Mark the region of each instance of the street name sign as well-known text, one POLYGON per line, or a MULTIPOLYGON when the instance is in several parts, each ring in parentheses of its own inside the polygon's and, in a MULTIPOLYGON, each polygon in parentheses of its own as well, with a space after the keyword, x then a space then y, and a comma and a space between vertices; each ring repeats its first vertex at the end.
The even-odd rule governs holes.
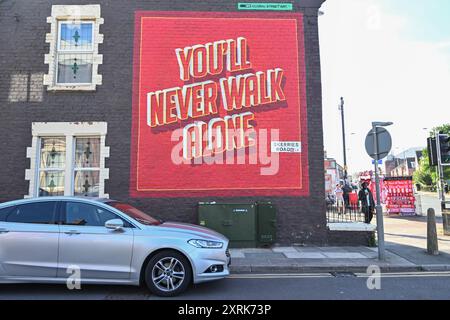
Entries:
POLYGON ((282 11, 292 11, 293 9, 293 4, 291 3, 257 3, 239 2, 237 6, 238 10, 261 10, 282 11))

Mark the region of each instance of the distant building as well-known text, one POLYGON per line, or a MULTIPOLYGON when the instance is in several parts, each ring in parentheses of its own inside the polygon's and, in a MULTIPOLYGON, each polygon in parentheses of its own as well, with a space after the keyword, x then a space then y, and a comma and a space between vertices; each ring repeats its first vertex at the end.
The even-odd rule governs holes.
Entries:
POLYGON ((414 172, 418 169, 420 160, 423 156, 423 148, 410 148, 396 155, 389 155, 385 162, 385 171, 387 177, 393 177, 412 176, 414 172))
POLYGON ((388 156, 385 160, 385 175, 389 177, 391 176, 391 172, 399 165, 398 160, 393 154, 389 155, 388 156))
POLYGON ((325 178, 325 193, 328 194, 332 194, 334 190, 336 185, 344 179, 344 168, 340 165, 337 162, 334 158, 325 158, 324 160, 325 178))

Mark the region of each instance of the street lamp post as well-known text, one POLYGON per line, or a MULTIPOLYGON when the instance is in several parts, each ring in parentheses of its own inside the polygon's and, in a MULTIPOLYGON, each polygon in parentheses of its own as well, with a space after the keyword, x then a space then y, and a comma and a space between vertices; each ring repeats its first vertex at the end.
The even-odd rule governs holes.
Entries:
POLYGON ((378 245, 378 256, 380 261, 384 261, 386 259, 385 252, 384 232, 383 215, 381 204, 381 198, 380 194, 379 175, 378 168, 379 154, 378 141, 377 128, 389 126, 393 124, 392 122, 372 122, 372 130, 374 142, 375 164, 375 174, 376 196, 376 219, 377 223, 378 245))
POLYGON ((339 109, 341 112, 342 134, 343 142, 343 151, 344 171, 344 181, 346 181, 348 176, 347 169, 346 142, 345 131, 345 127, 344 108, 344 98, 342 97, 341 96, 340 101, 339 109))

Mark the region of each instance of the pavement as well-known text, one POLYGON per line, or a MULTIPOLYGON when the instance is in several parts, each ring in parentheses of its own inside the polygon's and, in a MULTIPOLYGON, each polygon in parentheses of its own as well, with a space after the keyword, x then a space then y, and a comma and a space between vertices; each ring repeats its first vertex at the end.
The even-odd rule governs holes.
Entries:
POLYGON ((442 217, 439 209, 439 201, 434 193, 421 193, 421 209, 418 216, 410 217, 385 216, 384 222, 385 226, 386 261, 378 261, 378 248, 364 247, 297 247, 283 247, 239 249, 230 249, 232 260, 231 270, 232 274, 264 273, 273 273, 342 272, 365 272, 369 266, 377 265, 384 272, 437 271, 450 271, 450 236, 443 236, 442 217), (427 245, 427 221, 426 212, 429 207, 435 207, 437 215, 436 220, 440 254, 436 256, 429 255, 426 251, 427 245))
POLYGON ((450 270, 450 236, 443 235, 443 228, 442 217, 436 217, 436 222, 438 237, 439 256, 432 256, 426 253, 427 239, 427 216, 417 216, 415 217, 387 217, 385 220, 385 237, 387 250, 392 253, 397 255, 421 267, 422 270, 450 270))
MULTIPOLYGON (((290 273, 331 272, 343 273, 348 272, 365 272, 369 266, 378 266, 382 272, 396 272, 417 271, 424 270, 422 264, 417 264, 407 259, 396 253, 387 250, 386 255, 386 261, 379 261, 378 258, 377 248, 361 247, 276 247, 267 249, 230 249, 232 261, 231 270, 231 274, 266 273, 290 273)), ((449 269, 443 268, 434 270, 450 270, 450 258, 448 261, 449 269)), ((429 261, 425 263, 428 265, 429 261)))
MULTIPOLYGON (((441 247, 439 256, 431 256, 426 252, 426 238, 424 239, 413 239, 414 243, 404 244, 386 239, 386 261, 378 261, 378 248, 364 247, 277 247, 266 249, 230 249, 232 259, 231 274, 265 273, 297 273, 320 272, 365 272, 369 266, 378 266, 382 272, 436 271, 450 271, 450 250, 443 251, 441 247), (420 240, 425 243, 417 245, 420 240)), ((449 245, 450 239, 441 241, 446 241, 445 246, 449 245)))

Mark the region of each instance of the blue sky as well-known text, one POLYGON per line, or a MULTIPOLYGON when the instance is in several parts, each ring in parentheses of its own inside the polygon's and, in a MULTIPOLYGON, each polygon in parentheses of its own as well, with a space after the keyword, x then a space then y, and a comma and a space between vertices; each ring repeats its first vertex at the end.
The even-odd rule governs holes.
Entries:
POLYGON ((404 35, 413 39, 417 39, 425 41, 443 41, 448 40, 450 29, 450 0, 380 0, 380 5, 384 7, 386 11, 396 15, 404 15, 409 17, 413 23, 409 26, 404 35))
POLYGON ((372 121, 393 121, 394 125, 389 128, 393 138, 393 152, 397 154, 408 148, 425 146, 429 128, 450 122, 450 20, 448 16, 450 12, 450 0, 327 0, 321 9, 325 14, 319 18, 319 30, 321 50, 324 126, 324 142, 328 155, 335 158, 342 163, 342 152, 340 115, 337 105, 341 96, 345 97, 346 105, 347 153, 350 173, 371 168, 371 161, 364 151, 364 140, 372 121))

